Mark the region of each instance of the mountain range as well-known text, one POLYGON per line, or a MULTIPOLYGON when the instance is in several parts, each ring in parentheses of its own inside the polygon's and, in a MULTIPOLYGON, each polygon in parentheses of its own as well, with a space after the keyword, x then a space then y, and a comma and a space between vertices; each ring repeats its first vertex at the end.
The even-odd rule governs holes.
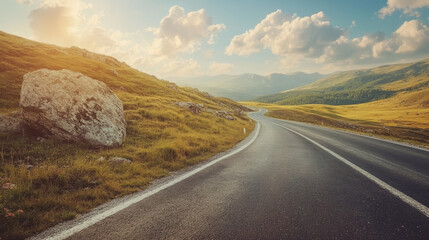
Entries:
POLYGON ((207 92, 215 96, 220 96, 230 98, 234 100, 241 101, 253 99, 262 96, 278 93, 282 91, 299 87, 312 83, 315 81, 327 76, 317 73, 313 73, 309 74, 301 72, 297 72, 292 74, 286 74, 274 73, 266 76, 255 74, 247 73, 239 75, 227 75, 205 76, 186 78, 172 77, 167 80, 175 82, 180 85, 194 87, 207 92))

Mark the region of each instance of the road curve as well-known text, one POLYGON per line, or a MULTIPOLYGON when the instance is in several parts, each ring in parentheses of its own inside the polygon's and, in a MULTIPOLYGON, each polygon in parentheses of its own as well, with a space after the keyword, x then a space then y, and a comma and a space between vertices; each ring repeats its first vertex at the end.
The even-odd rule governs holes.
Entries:
POLYGON ((429 152, 410 147, 321 127, 269 118, 259 112, 250 114, 261 126, 259 135, 253 143, 242 151, 219 162, 143 200, 136 203, 73 235, 67 239, 258 239, 426 239, 429 235, 429 218, 420 210, 396 196, 338 158, 339 156, 406 196, 425 207, 429 206, 429 152))

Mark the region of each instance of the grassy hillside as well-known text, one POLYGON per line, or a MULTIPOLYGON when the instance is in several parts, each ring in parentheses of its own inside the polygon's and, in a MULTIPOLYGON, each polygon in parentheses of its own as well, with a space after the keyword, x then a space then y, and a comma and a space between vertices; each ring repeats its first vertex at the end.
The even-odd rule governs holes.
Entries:
POLYGON ((322 79, 308 85, 290 90, 277 94, 266 96, 255 99, 256 102, 273 103, 283 105, 318 104, 343 105, 354 104, 369 102, 388 98, 400 93, 418 91, 429 87, 429 58, 415 63, 391 65, 379 67, 367 70, 357 70, 338 73, 322 79))
POLYGON ((19 110, 19 95, 24 73, 43 68, 55 70, 64 69, 75 71, 104 82, 114 91, 123 102, 127 124, 127 138, 121 147, 114 149, 90 149, 84 145, 63 143, 48 139, 39 142, 36 137, 23 132, 19 134, 0 133, 0 239, 18 239, 26 237, 62 221, 72 219, 104 202, 145 188, 155 179, 165 176, 171 171, 181 169, 206 159, 218 152, 228 149, 244 138, 243 127, 251 132, 254 124, 246 117, 235 114, 236 120, 227 120, 206 112, 195 114, 174 104, 175 101, 201 103, 212 109, 233 111, 244 108, 231 100, 212 97, 195 89, 178 87, 174 84, 136 70, 113 58, 88 52, 78 48, 64 48, 32 41, 0 32, 0 115, 19 110), (123 157, 133 160, 131 164, 113 165, 107 160, 112 157, 123 157))
POLYGON ((267 108, 269 111, 266 116, 289 120, 304 122, 336 128, 344 129, 369 135, 373 135, 385 138, 407 142, 418 145, 429 147, 429 89, 407 92, 402 92, 391 98, 362 104, 337 106, 316 104, 300 105, 288 105, 290 106, 259 103, 245 103, 248 105, 267 108))

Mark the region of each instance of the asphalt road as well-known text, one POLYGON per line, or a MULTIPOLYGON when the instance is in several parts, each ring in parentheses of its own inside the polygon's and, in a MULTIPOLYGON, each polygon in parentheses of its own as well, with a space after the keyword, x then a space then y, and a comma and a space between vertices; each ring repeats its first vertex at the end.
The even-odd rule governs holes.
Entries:
POLYGON ((261 124, 259 135, 253 143, 242 151, 215 164, 176 184, 138 202, 73 235, 68 239, 258 239, 429 239, 429 217, 376 183, 332 154, 332 152, 381 180, 386 184, 425 207, 429 206, 429 152, 406 146, 320 127, 268 118, 260 112, 249 114, 261 124))

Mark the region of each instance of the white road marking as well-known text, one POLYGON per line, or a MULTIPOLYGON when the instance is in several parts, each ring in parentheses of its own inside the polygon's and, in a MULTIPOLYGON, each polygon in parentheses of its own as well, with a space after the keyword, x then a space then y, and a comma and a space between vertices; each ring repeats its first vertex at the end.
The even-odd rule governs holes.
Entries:
POLYGON ((306 136, 296 131, 277 123, 273 121, 271 121, 275 124, 296 134, 300 136, 314 144, 324 150, 338 159, 363 175, 378 185, 403 201, 412 207, 416 209, 424 215, 429 218, 429 208, 405 194, 395 188, 368 172, 354 164, 348 160, 329 149, 320 144, 306 136))
MULTIPOLYGON (((320 126, 316 124, 294 121, 290 120, 286 120, 277 118, 272 118, 275 120, 284 122, 289 123, 287 122, 291 122, 317 127, 322 127, 322 128, 341 133, 344 133, 357 136, 363 137, 389 143, 398 145, 406 147, 412 148, 423 151, 429 152, 429 149, 422 146, 414 145, 410 143, 401 142, 393 140, 385 139, 381 137, 373 136, 363 133, 348 131, 340 129, 329 127, 320 126)), ((271 118, 273 117, 268 117, 271 118)))
POLYGON ((255 134, 251 140, 244 145, 237 149, 204 165, 182 175, 150 191, 146 192, 142 192, 142 194, 130 199, 126 201, 121 204, 107 210, 99 213, 72 227, 68 229, 55 234, 44 239, 55 240, 60 240, 65 239, 83 230, 120 211, 140 201, 161 191, 178 183, 187 178, 227 158, 243 150, 255 141, 259 134, 260 128, 259 122, 257 122, 255 132, 255 134))

